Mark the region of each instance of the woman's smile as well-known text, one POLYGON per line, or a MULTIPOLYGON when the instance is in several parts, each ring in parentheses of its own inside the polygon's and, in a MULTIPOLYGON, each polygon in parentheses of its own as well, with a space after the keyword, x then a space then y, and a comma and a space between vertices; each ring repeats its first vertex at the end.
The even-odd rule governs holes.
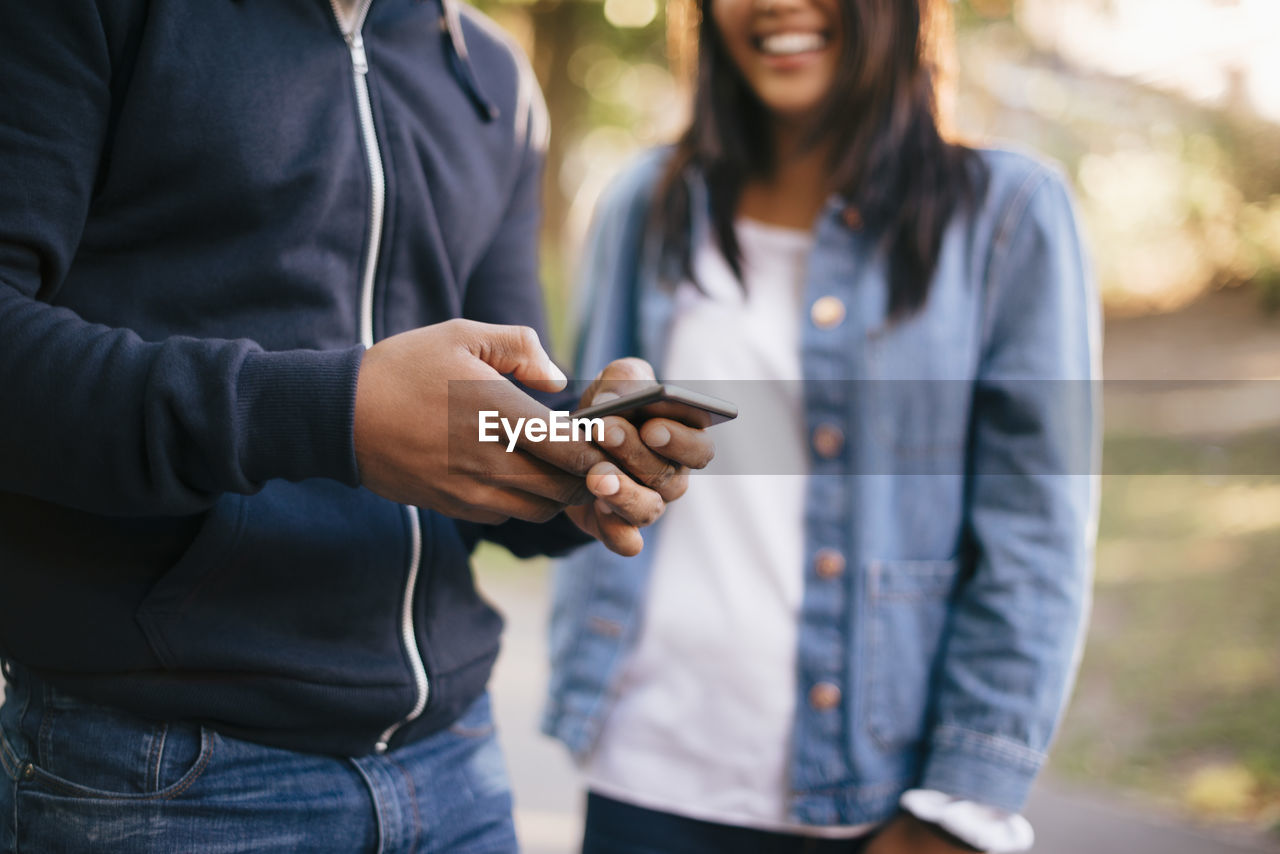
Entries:
POLYGON ((825 101, 833 85, 841 47, 839 10, 831 0, 714 0, 712 12, 720 36, 734 64, 751 90, 777 119, 792 120, 813 115, 825 101))

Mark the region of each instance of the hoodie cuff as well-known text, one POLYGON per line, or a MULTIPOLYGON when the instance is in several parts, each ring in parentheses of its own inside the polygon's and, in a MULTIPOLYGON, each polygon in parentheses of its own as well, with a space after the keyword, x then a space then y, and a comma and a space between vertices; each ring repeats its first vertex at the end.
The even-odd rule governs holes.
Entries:
POLYGON ((260 484, 277 477, 293 481, 314 477, 331 478, 352 487, 360 484, 353 439, 356 388, 364 347, 358 344, 348 349, 325 351, 300 350, 249 353, 244 360, 237 379, 237 432, 241 468, 249 481, 260 484))

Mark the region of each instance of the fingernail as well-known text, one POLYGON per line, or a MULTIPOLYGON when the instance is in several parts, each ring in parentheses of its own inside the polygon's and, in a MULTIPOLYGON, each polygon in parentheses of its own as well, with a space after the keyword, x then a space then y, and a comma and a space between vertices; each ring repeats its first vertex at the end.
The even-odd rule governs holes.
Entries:
POLYGON ((605 502, 599 500, 596 504, 597 513, 598 512, 603 515, 609 515, 613 513, 613 509, 605 502))
POLYGON ((621 446, 625 440, 625 432, 619 427, 612 427, 605 433, 603 443, 607 447, 615 448, 621 446))
POLYGON ((609 496, 616 494, 620 489, 620 480, 616 474, 609 474, 600 478, 597 482, 597 486, 594 491, 596 495, 609 496))
POLYGON ((649 432, 649 439, 648 444, 652 447, 663 447, 670 441, 671 435, 668 429, 662 426, 652 428, 649 432))
POLYGON ((555 363, 548 360, 548 373, 551 379, 556 382, 562 384, 567 384, 568 380, 567 377, 559 367, 555 363))
POLYGON ((618 398, 620 395, 610 391, 602 391, 595 395, 591 402, 594 405, 605 403, 618 398))

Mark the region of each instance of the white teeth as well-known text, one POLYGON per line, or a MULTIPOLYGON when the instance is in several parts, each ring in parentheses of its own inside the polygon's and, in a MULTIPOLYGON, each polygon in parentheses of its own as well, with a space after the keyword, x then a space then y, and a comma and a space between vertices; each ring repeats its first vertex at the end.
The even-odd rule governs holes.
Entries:
POLYGON ((776 34, 764 37, 760 41, 761 48, 764 53, 777 56, 784 56, 819 50, 826 46, 826 38, 823 34, 810 32, 806 33, 794 32, 776 34))

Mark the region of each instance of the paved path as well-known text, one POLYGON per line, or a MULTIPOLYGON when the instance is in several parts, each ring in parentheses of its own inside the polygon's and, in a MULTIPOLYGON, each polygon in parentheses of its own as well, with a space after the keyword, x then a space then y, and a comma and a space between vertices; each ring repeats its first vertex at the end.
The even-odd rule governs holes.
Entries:
MULTIPOLYGON (((529 572, 508 568, 489 574, 481 572, 481 584, 508 617, 508 629, 493 688, 499 725, 516 794, 516 819, 526 854, 570 854, 579 839, 582 796, 573 770, 560 747, 536 732, 546 674, 544 632, 543 573, 531 567, 529 572)), ((1181 826, 1169 818, 1127 803, 1073 791, 1053 784, 1038 787, 1026 812, 1039 834, 1035 854, 1234 854, 1241 852, 1280 852, 1280 843, 1266 843, 1254 837, 1214 835, 1181 826)))

